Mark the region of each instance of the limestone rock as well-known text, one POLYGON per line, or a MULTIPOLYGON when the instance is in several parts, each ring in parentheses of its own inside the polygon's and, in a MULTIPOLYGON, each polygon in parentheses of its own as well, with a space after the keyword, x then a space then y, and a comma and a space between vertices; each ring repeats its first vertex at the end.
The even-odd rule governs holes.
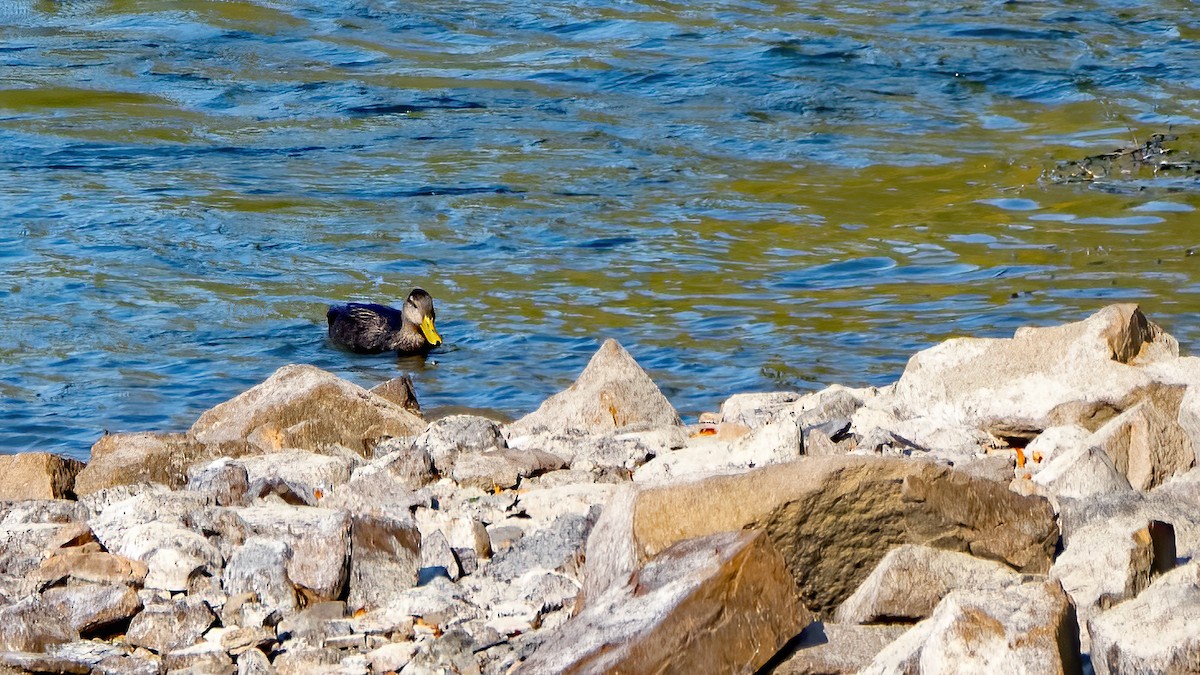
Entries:
POLYGON ((36 653, 13 651, 0 652, 0 672, 31 673, 91 673, 92 669, 89 664, 67 657, 42 653, 36 653))
POLYGON ((1071 543, 1055 562, 1050 573, 1051 577, 1058 580, 1071 597, 1083 626, 1081 642, 1086 652, 1090 643, 1086 622, 1101 611, 1135 596, 1149 585, 1151 578, 1174 567, 1176 550, 1173 527, 1160 521, 1144 522, 1123 518, 1109 521, 1095 522, 1073 534, 1071 543))
POLYGON ((190 429, 190 434, 202 444, 247 443, 266 453, 291 448, 321 452, 330 446, 342 446, 369 458, 373 448, 382 438, 414 436, 426 426, 421 419, 407 410, 356 385, 312 366, 290 365, 282 367, 264 382, 204 413, 190 429))
POLYGON ((921 622, 882 650, 871 663, 860 671, 863 675, 889 675, 893 673, 954 674, 967 672, 990 673, 1081 673, 1076 618, 1068 597, 1056 582, 1034 582, 1000 589, 984 591, 967 590, 953 591, 943 599, 929 618, 921 622))
POLYGON ((132 645, 145 648, 157 653, 163 654, 195 644, 214 622, 215 618, 212 612, 203 601, 191 599, 183 599, 161 604, 150 605, 131 620, 126 636, 128 642, 132 645))
POLYGON ((43 500, 39 499, 10 502, 0 501, 0 526, 9 525, 37 523, 81 523, 87 520, 91 514, 87 506, 79 502, 59 499, 43 500))
POLYGON ((648 485, 666 483, 717 474, 742 472, 753 468, 783 463, 797 459, 803 452, 802 430, 796 413, 788 408, 778 412, 770 422, 760 424, 745 434, 728 440, 720 434, 713 436, 697 436, 687 440, 685 447, 657 455, 635 470, 633 476, 634 482, 648 485))
POLYGON ((1033 477, 1033 483, 1043 488, 1048 493, 1058 497, 1085 498, 1101 494, 1108 494, 1132 490, 1128 480, 1117 468, 1103 448, 1086 443, 1055 456, 1044 468, 1033 477))
POLYGON ((148 567, 144 562, 105 552, 79 552, 67 549, 44 560, 37 571, 37 578, 44 584, 51 585, 65 579, 105 584, 142 585, 148 573, 148 567))
POLYGON ((894 390, 895 402, 903 417, 924 415, 962 426, 984 429, 1000 437, 1013 436, 1031 438, 1042 430, 1055 425, 1078 423, 1091 429, 1136 403, 1155 380, 1139 366, 1178 356, 1178 343, 1145 317, 1136 305, 1110 305, 1081 322, 1046 328, 1022 328, 1010 339, 956 338, 913 355, 894 390))
POLYGON ((347 561, 350 555, 350 516, 344 511, 283 504, 263 504, 258 506, 228 510, 235 516, 240 538, 263 537, 285 543, 292 553, 287 565, 287 575, 291 582, 310 591, 319 599, 333 599, 339 597, 345 587, 347 576, 347 561))
POLYGON ((906 542, 968 552, 978 557, 1000 561, 1026 573, 1046 573, 1059 536, 1052 510, 1044 498, 1015 495, 999 484, 928 462, 874 457, 833 456, 806 458, 741 474, 641 489, 615 497, 605 509, 587 545, 586 601, 639 566, 640 562, 682 539, 757 526, 767 530, 800 587, 806 605, 818 612, 829 612, 848 597, 889 549, 906 542))
POLYGON ((82 583, 45 589, 42 594, 43 606, 65 619, 72 629, 85 634, 115 623, 127 620, 143 608, 134 588, 121 584, 102 584, 82 583))
POLYGON ((417 490, 433 481, 436 477, 431 455, 427 447, 413 442, 406 443, 393 439, 382 443, 376 447, 377 452, 384 451, 368 465, 355 470, 351 480, 358 480, 373 472, 385 472, 394 480, 408 490, 417 490))
MULTIPOLYGON (((1188 387, 1181 400, 1177 420, 1184 431, 1191 440, 1197 464, 1200 464, 1200 383, 1188 387)), ((1200 359, 1195 360, 1200 364, 1200 359)))
POLYGON ((40 452, 31 452, 12 455, 0 455, 0 501, 15 501, 37 499, 61 499, 73 493, 75 477, 84 466, 82 462, 55 454, 40 452))
POLYGON ((794 392, 770 392, 766 393, 751 393, 735 394, 724 401, 721 406, 720 417, 722 422, 740 424, 752 429, 775 420, 780 413, 801 398, 801 394, 794 392))
POLYGON ((1196 456, 1191 439, 1176 420, 1182 391, 1179 391, 1175 401, 1166 403, 1167 411, 1148 401, 1140 403, 1125 411, 1099 429, 1088 442, 1103 448, 1117 469, 1136 490, 1148 490, 1157 486, 1173 475, 1185 472, 1195 465, 1196 456))
POLYGON ((267 655, 262 651, 258 649, 251 649, 238 655, 236 659, 237 671, 238 675, 273 675, 275 672, 267 655))
POLYGON ((288 566, 294 556, 292 550, 286 542, 273 540, 265 537, 251 537, 233 553, 222 574, 222 585, 230 597, 245 593, 253 593, 264 606, 278 611, 283 616, 294 614, 299 608, 295 590, 288 576, 288 566))
POLYGON ((462 486, 472 486, 487 489, 502 488, 506 489, 515 487, 524 478, 563 468, 566 464, 561 458, 539 450, 518 450, 506 449, 490 452, 461 454, 456 459, 450 474, 455 482, 462 486))
POLYGON ((781 558, 762 532, 743 531, 722 533, 678 543, 662 551, 625 584, 615 585, 553 634, 521 666, 529 672, 754 672, 811 621, 811 616, 796 596, 795 588, 781 558))
POLYGON ((319 454, 303 451, 289 450, 276 453, 245 456, 234 461, 246 469, 248 485, 247 494, 252 499, 259 499, 274 494, 281 496, 284 501, 296 505, 316 506, 324 495, 334 486, 348 482, 357 459, 319 454))
POLYGON ((852 675, 868 665, 882 649, 905 633, 909 629, 909 625, 846 625, 818 622, 813 622, 800 634, 799 639, 789 645, 790 649, 777 656, 780 664, 771 671, 772 675, 852 675))
POLYGON ((80 639, 78 632, 71 627, 67 620, 48 610, 39 598, 27 598, 11 605, 0 607, 0 651, 33 652, 44 652, 50 646, 80 639))
POLYGON ((297 640, 313 644, 319 644, 335 630, 333 627, 345 617, 346 609, 346 603, 341 601, 325 601, 313 604, 293 616, 283 619, 277 626, 277 633, 281 640, 297 640))
POLYGON ((403 375, 380 384, 370 389, 370 393, 385 399, 416 415, 420 415, 421 411, 412 379, 410 375, 403 375))
POLYGON ((249 475, 244 465, 231 458, 223 457, 210 463, 199 466, 193 466, 190 472, 186 489, 211 495, 215 503, 221 506, 243 506, 248 503, 249 475))
POLYGON ((633 431, 603 434, 591 434, 576 430, 556 432, 543 432, 511 437, 508 444, 514 449, 540 450, 567 461, 572 471, 588 472, 597 480, 607 482, 628 480, 629 474, 655 457, 664 456, 687 446, 689 439, 684 427, 667 427, 645 431, 633 431))
POLYGON ((182 671, 200 673, 227 673, 233 671, 233 661, 218 643, 200 642, 192 646, 172 651, 163 656, 162 663, 165 670, 169 672, 177 672, 182 671))
POLYGON ((69 523, 0 523, 0 572, 12 575, 25 575, 37 569, 47 553, 57 548, 63 537, 78 534, 80 526, 69 523))
POLYGON ((454 467, 459 455, 484 452, 507 448, 507 444, 498 423, 490 419, 472 415, 453 415, 437 420, 429 425, 412 443, 413 451, 419 454, 427 454, 431 459, 436 470, 444 476, 448 476, 454 467))
POLYGON ((411 661, 419 648, 415 642, 392 642, 373 650, 366 655, 374 672, 398 672, 411 661))
POLYGON ((564 515, 557 518, 548 526, 521 538, 511 546, 495 554, 485 571, 489 577, 510 582, 533 569, 558 571, 577 577, 582 567, 583 554, 588 537, 596 520, 596 513, 590 512, 587 516, 564 515))
POLYGON ((542 429, 553 431, 573 429, 595 434, 625 429, 652 428, 681 424, 678 414, 641 367, 614 339, 605 341, 575 382, 567 389, 549 398, 535 411, 511 424, 509 430, 511 435, 527 434, 542 429))
POLYGON ((1092 618, 1089 622, 1092 665, 1097 675, 1124 673, 1176 673, 1195 672, 1200 660, 1200 561, 1192 561, 1157 579, 1137 597, 1117 605, 1092 618))
POLYGON ((533 487, 518 494, 517 508, 533 522, 548 524, 561 515, 571 514, 579 516, 587 516, 594 507, 604 505, 619 488, 615 483, 592 483, 576 483, 538 489, 533 487))
POLYGON ((455 581, 460 577, 462 572, 455 554, 443 533, 438 529, 427 537, 421 537, 420 554, 420 560, 419 565, 421 569, 442 569, 450 580, 455 581))
POLYGON ((847 624, 916 622, 929 616, 943 597, 953 590, 993 590, 1021 583, 1022 576, 1001 563, 976 558, 967 554, 935 549, 925 546, 903 545, 889 551, 858 589, 835 612, 836 622, 847 624))
POLYGON ((373 609, 387 605, 398 594, 416 584, 421 560, 421 535, 415 523, 409 518, 391 518, 376 516, 355 516, 352 528, 353 554, 350 561, 348 606, 353 610, 373 609))
POLYGON ((194 463, 211 459, 217 452, 183 434, 138 433, 117 433, 104 435, 92 446, 89 463, 75 477, 74 491, 82 497, 106 488, 137 483, 157 483, 176 489, 185 485, 187 468, 194 463))

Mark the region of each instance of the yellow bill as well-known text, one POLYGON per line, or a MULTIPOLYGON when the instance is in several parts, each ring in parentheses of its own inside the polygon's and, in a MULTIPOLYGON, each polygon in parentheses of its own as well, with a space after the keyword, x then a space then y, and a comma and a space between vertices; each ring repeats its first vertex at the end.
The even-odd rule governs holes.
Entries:
POLYGON ((422 319, 420 328, 425 337, 431 345, 436 347, 442 343, 442 339, 436 330, 433 319, 427 316, 422 319))

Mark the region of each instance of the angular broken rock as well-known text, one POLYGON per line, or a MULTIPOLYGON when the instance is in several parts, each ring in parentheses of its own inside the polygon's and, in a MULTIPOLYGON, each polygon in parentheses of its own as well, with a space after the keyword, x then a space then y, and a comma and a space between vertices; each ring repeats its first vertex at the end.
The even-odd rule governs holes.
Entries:
POLYGON ((1030 583, 989 591, 955 591, 946 596, 931 615, 882 650, 870 664, 859 672, 863 675, 890 675, 896 673, 920 673, 924 675, 970 673, 1080 673, 1078 626, 1070 599, 1055 581, 1030 583))
POLYGON ((486 452, 508 447, 498 423, 488 418, 472 415, 452 415, 437 420, 430 424, 412 443, 412 452, 428 455, 437 471, 444 476, 450 475, 459 455, 486 452))
POLYGON ((353 518, 352 529, 352 553, 349 569, 349 592, 347 603, 352 611, 374 609, 388 605, 396 595, 416 585, 421 561, 422 536, 411 518, 396 518, 380 516, 360 515, 353 518))
POLYGON ((37 452, 30 452, 11 455, 0 455, 0 501, 16 501, 36 499, 63 499, 73 492, 75 477, 84 466, 83 462, 51 453, 37 452))
POLYGON ((586 543, 597 517, 594 509, 586 515, 565 514, 555 519, 549 525, 519 539, 503 550, 496 553, 485 572, 489 577, 509 582, 532 570, 546 570, 557 571, 577 577, 582 566, 581 560, 586 543))
POLYGON ((1027 573, 1046 573, 1059 536, 1053 512, 1045 498, 1016 495, 1000 484, 929 462, 889 458, 834 456, 808 458, 739 474, 618 493, 603 511, 586 548, 585 603, 636 569, 645 560, 680 540, 720 532, 759 526, 767 531, 800 587, 805 604, 817 612, 829 612, 847 598, 891 548, 905 543, 922 544, 999 561, 1027 573))
POLYGON ((420 553, 420 569, 443 569, 447 577, 453 581, 457 580, 462 573, 456 556, 445 536, 441 530, 435 530, 430 536, 421 538, 420 553))
POLYGON ((194 599, 182 599, 163 604, 154 604, 148 606, 131 620, 126 635, 129 644, 163 654, 195 644, 214 622, 215 616, 204 602, 194 599))
POLYGON ((92 446, 89 463, 75 476, 74 491, 79 496, 89 495, 110 487, 140 483, 156 483, 178 490, 186 483, 188 467, 195 463, 209 460, 217 456, 217 450, 208 447, 183 434, 139 433, 106 434, 92 446))
POLYGON ((608 339, 602 345, 570 388, 550 397, 535 411, 509 425, 510 436, 528 434, 539 430, 560 431, 571 429, 596 434, 625 429, 652 428, 680 425, 681 421, 677 413, 649 376, 625 349, 612 339, 608 339))
POLYGON ((1115 675, 1121 673, 1176 673, 1195 672, 1200 660, 1200 561, 1192 561, 1157 579, 1137 597, 1117 605, 1088 621, 1091 638, 1091 660, 1096 675, 1115 675))
POLYGON ((317 598, 332 599, 339 597, 345 587, 347 575, 346 563, 350 554, 350 517, 345 511, 283 504, 264 504, 259 506, 228 510, 235 515, 240 531, 240 538, 257 536, 283 542, 290 548, 291 555, 287 565, 287 575, 291 582, 312 592, 317 598))
POLYGON ((1196 457, 1191 438, 1176 420, 1183 389, 1162 387, 1155 389, 1165 401, 1147 400, 1135 405, 1104 425, 1087 442, 1103 448, 1119 472, 1126 477, 1133 488, 1144 491, 1154 488, 1173 475, 1185 472, 1195 465, 1196 457))
POLYGON ((521 450, 506 449, 489 452, 460 454, 456 459, 450 474, 455 482, 464 487, 478 487, 486 490, 498 488, 506 489, 516 487, 522 479, 563 468, 566 464, 562 459, 549 453, 538 450, 521 450))
POLYGON ((272 452, 288 448, 322 452, 329 446, 342 446, 367 457, 371 456, 373 447, 382 439, 390 437, 416 436, 426 424, 411 412, 350 382, 312 366, 294 364, 282 367, 264 382, 204 413, 190 429, 190 435, 202 444, 248 443, 262 452, 272 452))
POLYGON ((1117 468, 1103 448, 1089 443, 1085 440, 1082 444, 1056 454, 1043 469, 1033 476, 1032 482, 1054 496, 1080 499, 1098 495, 1133 491, 1128 480, 1117 468))
POLYGON ((1174 567, 1176 550, 1173 527, 1158 521, 1147 522, 1129 518, 1095 521, 1073 533, 1069 544, 1050 569, 1050 577, 1058 580, 1075 604, 1081 625, 1085 628, 1081 636, 1082 648, 1088 652, 1090 643, 1086 626, 1088 621, 1102 611, 1136 596, 1150 584, 1152 577, 1174 567))
POLYGON ((53 612, 49 611, 39 598, 31 597, 0 608, 0 651, 35 652, 45 652, 49 646, 79 640, 79 633, 72 628, 66 619, 53 612))
POLYGON ((812 620, 797 595, 782 558, 761 531, 741 531, 722 533, 678 543, 664 550, 630 578, 627 584, 613 586, 579 614, 554 632, 521 667, 522 672, 538 673, 561 672, 595 673, 608 672, 651 673, 754 672, 812 620))
POLYGON ((43 606, 65 619, 73 629, 85 634, 115 623, 127 620, 142 609, 142 604, 134 588, 121 584, 102 584, 82 583, 45 589, 42 594, 43 606))
POLYGON ((404 375, 384 382, 370 389, 370 393, 381 397, 417 415, 421 413, 414 385, 410 375, 404 375))
POLYGON ((215 503, 221 506, 243 506, 248 503, 249 475, 244 465, 232 459, 223 457, 213 462, 200 466, 193 466, 189 472, 187 489, 193 491, 212 495, 215 503))
POLYGON ((813 622, 801 634, 798 639, 789 644, 789 650, 778 655, 779 663, 772 671, 772 675, 808 675, 823 674, 852 675, 868 665, 884 647, 897 639, 909 629, 909 625, 846 625, 818 622, 813 622))
POLYGON ((915 622, 928 617, 944 596, 954 590, 993 590, 1021 583, 1024 577, 1007 566, 997 562, 979 559, 967 554, 931 548, 926 546, 903 545, 889 551, 867 578, 849 598, 840 605, 835 614, 836 622, 846 624, 861 624, 915 622))
POLYGON ((67 549, 44 560, 36 573, 39 579, 43 584, 51 585, 65 579, 97 583, 135 585, 141 585, 147 576, 148 568, 144 562, 105 552, 78 552, 67 549))
POLYGON ((260 603, 270 609, 277 610, 283 616, 294 614, 299 608, 295 589, 288 576, 288 566, 294 554, 287 543, 263 537, 252 537, 236 550, 227 563, 222 574, 222 585, 230 597, 245 593, 253 593, 260 603))
POLYGON ((1106 307, 1084 321, 1046 328, 1021 328, 1011 339, 955 338, 913 355, 893 392, 895 405, 907 417, 922 415, 970 428, 983 428, 998 436, 1032 437, 1044 429, 1061 424, 1079 423, 1091 429, 1116 414, 1135 405, 1155 381, 1140 365, 1178 357, 1178 342, 1148 320, 1136 305, 1123 304, 1106 307))

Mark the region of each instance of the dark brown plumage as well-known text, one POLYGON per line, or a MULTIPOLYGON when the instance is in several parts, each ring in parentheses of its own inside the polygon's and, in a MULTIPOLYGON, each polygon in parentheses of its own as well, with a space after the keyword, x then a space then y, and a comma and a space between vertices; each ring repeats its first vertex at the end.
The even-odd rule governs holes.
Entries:
POLYGON ((441 344, 442 340, 435 327, 436 313, 431 296, 423 289, 414 288, 400 310, 380 304, 354 303, 331 306, 327 313, 329 339, 335 344, 358 353, 377 353, 387 351, 395 351, 401 354, 422 354, 441 344))

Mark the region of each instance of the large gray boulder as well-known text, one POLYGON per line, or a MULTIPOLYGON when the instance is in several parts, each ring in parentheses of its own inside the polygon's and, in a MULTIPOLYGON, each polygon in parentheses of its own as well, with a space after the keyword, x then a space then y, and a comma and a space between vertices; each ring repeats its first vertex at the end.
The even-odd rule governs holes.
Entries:
POLYGON ((999 561, 1023 572, 1046 573, 1059 536, 1053 512, 1045 498, 1015 495, 1000 484, 929 462, 886 458, 832 456, 808 458, 739 474, 619 492, 606 507, 587 544, 587 569, 584 593, 587 602, 637 568, 644 561, 680 540, 751 527, 764 528, 786 561, 807 606, 818 612, 830 612, 850 595, 891 548, 907 543, 924 544, 999 561))
POLYGON ((678 414, 655 384, 628 352, 611 338, 604 342, 574 383, 567 389, 549 398, 535 411, 509 425, 509 436, 516 436, 540 430, 547 431, 579 430, 597 434, 626 429, 653 428, 681 424, 678 414))
POLYGON ((531 673, 572 672, 580 673, 723 672, 752 673, 769 660, 791 637, 801 632, 812 617, 799 600, 783 560, 762 532, 745 531, 723 533, 677 543, 661 552, 623 584, 611 588, 552 634, 520 668, 531 673))
POLYGON ((311 366, 294 364, 282 367, 264 382, 204 413, 190 429, 190 435, 199 442, 208 445, 245 443, 263 452, 274 452, 289 448, 321 452, 333 445, 347 448, 365 457, 371 457, 374 446, 383 439, 391 437, 415 436, 425 428, 424 421, 403 407, 323 370, 311 366))
POLYGON ((224 569, 221 577, 222 585, 228 596, 232 597, 247 593, 254 594, 259 603, 285 617, 296 613, 300 607, 296 590, 288 574, 288 567, 294 557, 294 552, 286 542, 273 540, 267 537, 251 537, 240 546, 231 557, 224 569))
POLYGON ((1136 305, 1112 305, 1101 310, 1084 321, 1046 328, 1021 328, 1009 339, 955 338, 913 355, 893 392, 893 402, 902 417, 928 416, 952 425, 983 429, 999 437, 1032 437, 1045 428, 1077 422, 1090 429, 1140 402, 1156 384, 1155 377, 1141 366, 1178 357, 1178 342, 1147 319, 1136 305))

